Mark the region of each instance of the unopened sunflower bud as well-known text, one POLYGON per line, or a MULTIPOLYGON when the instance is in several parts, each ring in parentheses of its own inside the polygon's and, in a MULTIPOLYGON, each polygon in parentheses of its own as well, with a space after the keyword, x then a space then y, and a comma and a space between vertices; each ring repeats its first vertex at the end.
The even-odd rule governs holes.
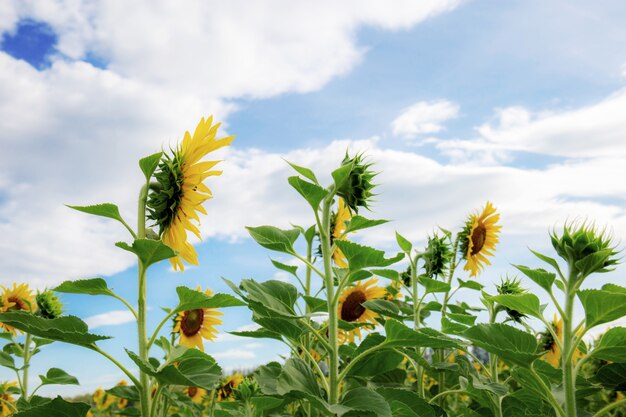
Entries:
POLYGON ((36 295, 36 301, 38 308, 38 314, 47 319, 54 319, 60 317, 63 311, 63 305, 59 299, 52 290, 44 290, 46 291, 40 292, 36 295))
MULTIPOLYGON (((521 280, 516 278, 512 278, 506 277, 506 279, 502 279, 500 285, 496 285, 496 288, 499 294, 504 295, 509 295, 524 294, 528 290, 521 287, 521 280)), ((519 322, 526 317, 526 315, 510 308, 504 307, 504 309, 512 320, 519 322)))
POLYGON ((364 207, 367 209, 371 198, 373 195, 372 190, 376 185, 372 183, 373 178, 378 174, 370 170, 372 163, 365 163, 362 154, 358 154, 351 158, 347 154, 342 162, 342 166, 352 165, 348 178, 337 191, 337 195, 343 198, 346 204, 354 213, 358 213, 358 207, 364 207))
POLYGON ((453 252, 449 240, 446 236, 440 237, 436 234, 429 238, 425 254, 423 255, 425 272, 428 277, 435 278, 445 273, 453 256, 453 252))

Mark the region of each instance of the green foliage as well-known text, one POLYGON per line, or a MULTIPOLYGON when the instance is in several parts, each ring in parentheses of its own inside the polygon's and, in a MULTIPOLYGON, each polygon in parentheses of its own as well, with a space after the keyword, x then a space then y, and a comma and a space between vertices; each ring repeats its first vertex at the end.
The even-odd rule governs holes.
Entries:
POLYGON ((538 344, 536 339, 533 335, 504 324, 479 324, 466 330, 463 335, 473 343, 491 353, 495 354, 505 362, 525 368, 530 367, 535 360, 539 358, 542 354, 538 353, 538 344))
POLYGON ((57 368, 52 368, 48 370, 46 375, 41 375, 39 376, 42 382, 42 385, 49 385, 53 384, 66 385, 79 385, 77 378, 68 374, 61 369, 57 368))
POLYGON ((606 290, 593 290, 580 290, 577 294, 584 308, 585 312, 586 328, 589 329, 601 324, 610 322, 626 315, 626 293, 606 290))
POLYGON ((590 353, 590 357, 596 358, 607 361, 626 363, 626 328, 622 327, 614 327, 616 328, 609 329, 602 337, 597 345, 590 353))
POLYGON ((385 267, 393 264, 399 261, 404 257, 404 253, 399 253, 395 256, 391 258, 385 258, 385 253, 379 250, 344 240, 334 242, 347 258, 350 272, 354 272, 362 269, 374 267, 385 267))
POLYGON ((289 184, 304 197, 314 210, 318 209, 321 202, 328 194, 328 192, 320 186, 301 179, 301 178, 297 176, 293 176, 288 178, 289 184))
POLYGON ((263 247, 271 250, 293 254, 294 252, 293 244, 297 239, 300 233, 299 229, 284 230, 271 226, 260 226, 258 227, 246 227, 252 238, 263 247))
POLYGON ((42 403, 20 412, 13 414, 13 417, 84 417, 89 409, 90 407, 84 403, 71 403, 64 400, 60 397, 58 397, 52 400, 47 400, 42 403))
POLYGON ((124 242, 117 242, 115 245, 120 248, 133 253, 137 255, 143 266, 146 268, 153 264, 163 260, 171 258, 177 255, 175 251, 160 240, 146 239, 135 239, 131 246, 124 242))

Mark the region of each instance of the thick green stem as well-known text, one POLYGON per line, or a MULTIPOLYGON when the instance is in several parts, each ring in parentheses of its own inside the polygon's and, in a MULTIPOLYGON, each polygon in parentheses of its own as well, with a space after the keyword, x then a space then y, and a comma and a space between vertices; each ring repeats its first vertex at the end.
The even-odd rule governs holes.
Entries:
POLYGON ((604 415, 610 411, 616 408, 626 405, 626 399, 622 399, 622 400, 617 401, 610 404, 601 409, 592 416, 594 417, 600 417, 604 415))
MULTIPOLYGON (((413 260, 408 253, 410 262, 410 270, 412 290, 413 308, 413 312, 414 330, 418 330, 420 326, 420 321, 421 299, 418 298, 419 294, 418 295, 417 269, 417 263, 419 258, 419 254, 413 260)), ((423 396, 424 393, 421 366, 417 365, 415 366, 416 378, 416 388, 417 394, 423 396)), ((417 354, 422 355, 421 348, 416 348, 417 354)))
POLYGON ((572 326, 575 291, 573 290, 575 277, 574 273, 570 271, 570 278, 566 289, 565 314, 562 318, 563 322, 563 328, 562 357, 561 357, 563 373, 563 386, 565 390, 565 412, 568 417, 577 417, 575 389, 575 380, 576 376, 574 370, 574 366, 572 358, 576 346, 573 346, 574 336, 572 326))
MULTIPOLYGON (((146 300, 147 293, 146 276, 146 268, 139 259, 138 266, 138 318, 137 322, 138 326, 138 342, 139 356, 143 361, 148 362, 149 354, 146 326, 147 305, 146 300)), ((144 239, 146 235, 146 206, 148 190, 148 183, 142 187, 139 198, 138 211, 138 228, 137 235, 138 239, 144 239)), ((140 370, 140 382, 141 386, 140 393, 140 399, 142 416, 146 417, 150 415, 150 389, 149 376, 144 372, 140 370)))
POLYGON ((23 364, 22 389, 22 394, 23 398, 28 398, 28 382, 29 364, 31 356, 30 346, 32 339, 31 333, 26 333, 26 337, 24 345, 23 358, 23 364))
POLYGON ((105 357, 115 364, 118 368, 124 372, 140 391, 141 389, 141 384, 131 372, 118 361, 113 357, 95 345, 93 345, 89 348, 105 357))

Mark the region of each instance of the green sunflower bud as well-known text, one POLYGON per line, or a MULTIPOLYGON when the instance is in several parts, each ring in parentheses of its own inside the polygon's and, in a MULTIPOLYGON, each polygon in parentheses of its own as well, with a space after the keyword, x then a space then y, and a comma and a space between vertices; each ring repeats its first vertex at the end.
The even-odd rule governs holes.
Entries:
POLYGON ((370 170, 372 163, 364 163, 363 154, 357 154, 351 159, 347 153, 342 163, 342 166, 352 165, 348 178, 337 191, 337 195, 343 198, 346 204, 353 212, 358 214, 358 207, 364 207, 369 210, 368 205, 373 194, 372 190, 377 185, 372 183, 373 178, 378 174, 370 170))
POLYGON ((260 393, 260 388, 256 382, 256 381, 250 378, 246 377, 239 385, 234 392, 235 399, 241 401, 249 401, 253 397, 260 393))
POLYGON ((159 236, 171 224, 182 199, 183 191, 184 178, 182 170, 182 159, 177 152, 173 152, 173 156, 163 154, 162 158, 154 175, 157 182, 150 185, 150 191, 147 202, 148 214, 148 218, 154 221, 159 228, 159 236))
POLYGON ((38 308, 38 314, 47 319, 54 319, 60 317, 63 311, 63 305, 59 299, 52 290, 44 290, 46 291, 40 292, 36 295, 36 301, 38 308))
POLYGON ((406 287, 411 288, 412 284, 411 273, 411 267, 410 264, 406 271, 402 272, 400 276, 400 277, 402 281, 406 287))
POLYGON ((450 245, 449 240, 446 236, 440 237, 436 234, 429 238, 425 254, 423 255, 425 272, 428 277, 435 278, 445 273, 449 265, 453 255, 453 252, 450 245))
POLYGON ((550 233, 552 244, 559 256, 567 262, 576 274, 578 279, 583 279, 587 276, 593 273, 600 273, 612 271, 618 262, 615 256, 619 253, 614 245, 613 238, 605 229, 599 230, 592 224, 585 222, 575 222, 568 224, 564 224, 562 236, 558 236, 556 230, 550 233))
MULTIPOLYGON (((512 278, 506 277, 506 279, 502 279, 500 285, 496 285, 497 292, 502 295, 510 294, 511 295, 527 293, 527 289, 521 287, 521 280, 516 278, 512 278)), ((521 322, 522 319, 526 317, 526 315, 519 312, 505 307, 504 309, 511 319, 517 322, 521 322)))

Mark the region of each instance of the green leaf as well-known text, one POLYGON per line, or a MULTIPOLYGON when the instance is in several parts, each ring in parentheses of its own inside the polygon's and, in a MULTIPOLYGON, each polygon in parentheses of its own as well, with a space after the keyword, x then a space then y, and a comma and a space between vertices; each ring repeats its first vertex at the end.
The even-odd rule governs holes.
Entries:
POLYGON ((411 252, 412 248, 412 243, 397 232, 396 233, 396 239, 399 246, 404 252, 409 253, 411 252))
POLYGON ((268 410, 276 408, 282 404, 284 400, 280 398, 267 396, 255 396, 250 399, 251 403, 257 412, 265 410, 268 410))
POLYGON ((399 275, 398 271, 391 269, 372 269, 371 272, 372 273, 379 276, 395 281, 399 281, 399 275))
POLYGON ((451 287, 448 283, 429 278, 423 276, 418 278, 418 282, 423 285, 426 290, 426 294, 433 293, 438 293, 442 292, 444 293, 450 291, 451 287))
POLYGON ((602 337, 600 341, 590 354, 590 356, 602 360, 614 362, 619 362, 626 363, 626 328, 622 327, 614 327, 616 328, 609 329, 602 337))
POLYGON ((446 333, 446 334, 461 335, 468 329, 468 325, 456 323, 445 317, 441 317, 441 328, 442 332, 446 333))
POLYGON ((65 205, 69 208, 85 213, 89 214, 108 218, 113 219, 119 221, 123 223, 123 219, 120 214, 118 206, 114 204, 110 203, 104 203, 100 204, 86 206, 77 206, 65 205))
POLYGON ((397 368, 405 357, 401 353, 391 350, 386 350, 384 351, 377 351, 364 357, 353 366, 348 373, 349 376, 369 377, 373 377, 380 374, 391 371, 397 368))
POLYGON ((267 329, 262 328, 257 330, 247 331, 238 331, 228 332, 231 334, 242 337, 259 338, 270 338, 282 341, 281 333, 274 332, 267 329))
POLYGON ((98 341, 111 338, 110 337, 97 335, 88 333, 88 325, 75 316, 67 316, 54 319, 45 319, 24 311, 10 311, 8 312, 0 313, 0 322, 7 324, 35 336, 87 347, 91 347, 98 341))
POLYGON ((477 317, 473 315, 469 314, 455 313, 448 313, 447 316, 451 319, 455 321, 469 326, 473 326, 475 323, 477 317))
POLYGON ((346 392, 344 396, 339 404, 331 406, 331 410, 335 412, 338 416, 342 416, 351 412, 351 415, 381 417, 392 417, 391 409, 384 397, 375 391, 364 387, 358 387, 346 392))
POLYGON ((291 274, 297 278, 297 272, 298 266, 293 265, 289 265, 273 260, 271 260, 272 264, 277 268, 291 274))
POLYGON ((131 401, 140 401, 140 396, 138 390, 135 386, 122 386, 120 385, 106 390, 106 392, 116 397, 130 400, 131 401))
POLYGON ((616 293, 626 294, 626 288, 620 286, 615 284, 607 283, 609 284, 605 284, 600 288, 603 290, 616 293))
POLYGON ((184 311, 205 308, 221 308, 228 307, 245 306, 246 304, 240 300, 228 294, 224 294, 218 293, 211 296, 208 295, 203 292, 194 290, 184 286, 178 286, 176 290, 179 300, 179 305, 173 310, 172 315, 184 311))
POLYGON ((386 317, 392 317, 401 320, 403 320, 407 318, 401 311, 399 306, 395 302, 387 300, 381 299, 374 299, 365 302, 361 304, 365 308, 386 317))
POLYGON ((600 368, 593 379, 596 382, 601 384, 604 388, 616 391, 626 391, 626 363, 611 363, 600 368))
POLYGON ((298 322, 292 319, 288 319, 281 317, 266 317, 254 316, 253 320, 269 331, 283 335, 292 340, 297 340, 308 330, 298 322))
POLYGON ((552 291, 552 286, 556 278, 556 274, 547 271, 541 268, 536 269, 532 269, 522 265, 512 265, 547 291, 550 292, 552 291))
POLYGON ((327 312, 328 310, 327 301, 319 298, 317 298, 310 296, 303 296, 303 298, 309 308, 310 313, 323 312, 327 312))
POLYGON ((530 367, 534 361, 542 355, 537 353, 538 349, 538 343, 536 339, 533 335, 504 324, 481 324, 472 327, 466 330, 463 335, 477 346, 497 355, 504 361, 511 364, 526 368, 530 367))
POLYGON ((553 267, 561 276, 562 274, 560 268, 556 260, 552 258, 535 251, 529 249, 531 252, 541 260, 547 263, 553 267))
POLYGON ((538 318, 542 318, 542 308, 539 299, 536 295, 529 293, 525 293, 521 294, 505 294, 493 296, 485 296, 505 307, 523 314, 538 318))
POLYGON ((584 307, 586 320, 586 328, 590 329, 600 324, 610 322, 626 315, 626 293, 602 290, 582 290, 577 292, 579 298, 584 307))
POLYGON ((60 397, 58 397, 50 401, 16 413, 11 416, 16 417, 84 417, 90 409, 90 406, 84 403, 71 403, 64 400, 60 397))
POLYGON ((467 288, 475 290, 480 291, 485 287, 481 284, 476 281, 470 280, 465 281, 461 279, 457 279, 459 283, 459 287, 462 288, 467 288))
POLYGON ((380 388, 376 391, 382 395, 391 406, 393 412, 393 416, 437 417, 435 410, 429 403, 415 393, 405 389, 385 388, 380 388), (406 409, 398 405, 402 404, 410 410, 410 414, 407 414, 406 409))
POLYGON ((260 226, 258 227, 246 227, 252 238, 263 247, 271 250, 293 254, 295 253, 293 245, 300 233, 298 229, 284 230, 271 226, 260 226))
POLYGON ((278 395, 277 387, 278 383, 278 379, 282 371, 281 365, 277 362, 271 362, 266 365, 259 366, 254 372, 254 377, 260 387, 263 394, 268 395, 278 395))
POLYGON ((139 165, 146 178, 146 181, 150 181, 150 179, 158 166, 162 156, 164 152, 159 152, 154 154, 150 155, 139 160, 139 165))
POLYGON ((93 278, 91 279, 84 279, 72 281, 65 281, 54 289, 55 292, 76 294, 97 295, 115 296, 112 290, 107 285, 106 281, 101 278, 93 278))
POLYGON ((448 337, 442 333, 430 328, 423 328, 416 331, 407 327, 405 324, 393 319, 389 319, 385 322, 386 344, 391 347, 423 347, 460 349, 462 346, 459 341, 448 337))
POLYGON ((350 220, 346 222, 346 228, 345 233, 353 232, 355 231, 373 227, 390 222, 387 220, 371 220, 366 218, 359 215, 354 215, 350 220))
POLYGON ((319 184, 317 179, 313 171, 308 168, 300 166, 299 166, 288 161, 286 161, 290 166, 300 174, 306 178, 312 181, 316 184, 319 184))
POLYGON ((297 317, 294 308, 295 303, 298 297, 298 290, 291 284, 275 280, 270 280, 260 283, 250 279, 243 279, 240 285, 247 293, 246 298, 251 309, 262 316, 270 316, 279 315, 283 317, 293 318, 297 317))
POLYGON ((0 366, 1 366, 16 370, 15 362, 13 357, 9 354, 5 352, 1 351, 0 352, 0 366))
POLYGON ((125 350, 129 356, 142 371, 156 378, 159 383, 165 385, 178 385, 200 387, 207 390, 212 390, 217 386, 221 378, 221 368, 212 357, 196 349, 189 349, 181 346, 177 346, 169 359, 159 369, 155 369, 150 363, 144 361, 136 354, 128 350, 125 350))
POLYGON ((349 178, 351 172, 353 168, 353 162, 342 166, 331 173, 335 185, 335 189, 338 190, 342 188, 344 184, 349 178))
POLYGON ((61 369, 57 368, 50 368, 45 376, 41 375, 39 376, 42 382, 42 385, 50 385, 54 384, 63 385, 79 385, 77 378, 68 374, 61 369))
POLYGON ((136 239, 132 244, 132 246, 124 242, 117 242, 115 245, 120 248, 136 254, 146 268, 155 263, 167 259, 177 256, 177 253, 170 247, 159 240, 145 239, 136 239))
POLYGON ((320 204, 323 199, 328 195, 328 191, 318 185, 309 182, 304 180, 297 176, 293 176, 288 178, 289 184, 304 197, 314 210, 318 210, 320 204))
POLYGON ((364 246, 345 240, 338 240, 335 243, 340 250, 344 253, 348 261, 350 271, 352 272, 371 267, 385 267, 395 263, 402 259, 405 255, 403 253, 399 253, 395 256, 391 258, 385 258, 385 253, 370 247, 364 246))
POLYGON ((298 358, 290 358, 284 365, 277 381, 276 390, 279 395, 284 395, 295 392, 302 394, 308 398, 322 398, 322 392, 317 382, 315 377, 307 363, 298 358))

